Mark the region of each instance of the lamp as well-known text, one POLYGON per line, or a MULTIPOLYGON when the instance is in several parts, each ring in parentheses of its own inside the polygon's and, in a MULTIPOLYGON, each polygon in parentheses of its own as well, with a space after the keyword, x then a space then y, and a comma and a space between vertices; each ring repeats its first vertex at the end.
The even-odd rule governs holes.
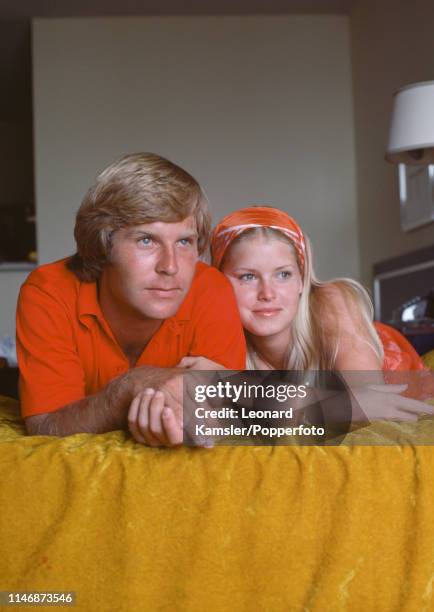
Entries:
POLYGON ((427 81, 412 84, 402 87, 395 93, 389 141, 385 157, 386 160, 394 164, 400 164, 426 166, 434 163, 434 81, 427 81))

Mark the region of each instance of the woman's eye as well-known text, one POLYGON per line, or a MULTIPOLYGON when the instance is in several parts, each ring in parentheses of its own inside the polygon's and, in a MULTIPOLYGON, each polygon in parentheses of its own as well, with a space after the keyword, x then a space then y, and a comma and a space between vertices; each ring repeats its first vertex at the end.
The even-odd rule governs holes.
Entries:
POLYGON ((287 279, 291 277, 292 275, 293 274, 289 271, 282 271, 278 273, 278 277, 282 279, 287 279))
POLYGON ((188 238, 182 238, 184 239, 180 239, 179 242, 182 246, 187 246, 192 243, 192 240, 188 238))
POLYGON ((248 273, 240 275, 239 279, 245 281, 249 281, 254 279, 255 277, 255 275, 251 273, 248 273))

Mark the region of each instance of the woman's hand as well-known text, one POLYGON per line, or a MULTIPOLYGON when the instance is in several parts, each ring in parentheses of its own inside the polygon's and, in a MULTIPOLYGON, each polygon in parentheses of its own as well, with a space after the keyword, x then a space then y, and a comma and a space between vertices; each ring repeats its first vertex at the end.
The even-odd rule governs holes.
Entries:
MULTIPOLYGON (((385 384, 383 385, 368 385, 360 387, 350 387, 351 392, 357 401, 357 406, 369 421, 384 420, 415 421, 423 414, 434 415, 434 406, 421 401, 405 397, 399 394, 406 390, 407 384, 399 385, 385 384)), ((353 420, 358 421, 359 419, 356 413, 353 420)))
POLYGON ((186 356, 178 363, 177 367, 195 370, 223 370, 227 369, 224 366, 206 358, 201 356, 186 356))

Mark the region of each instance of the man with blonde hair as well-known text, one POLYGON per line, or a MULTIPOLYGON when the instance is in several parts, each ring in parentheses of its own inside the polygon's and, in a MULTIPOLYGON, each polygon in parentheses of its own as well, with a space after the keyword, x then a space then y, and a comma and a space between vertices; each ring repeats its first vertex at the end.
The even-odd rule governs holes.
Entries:
POLYGON ((155 154, 139 153, 125 156, 112 164, 101 173, 86 195, 77 214, 75 232, 77 251, 73 256, 38 268, 30 274, 21 289, 17 312, 17 345, 20 373, 20 396, 23 417, 29 434, 67 435, 79 432, 102 433, 127 426, 127 415, 130 407, 129 428, 136 440, 151 445, 174 445, 183 441, 179 415, 179 370, 174 369, 185 356, 203 356, 230 369, 243 369, 245 362, 245 340, 237 308, 230 284, 221 273, 197 260, 207 247, 210 227, 208 204, 197 181, 179 166, 155 154), (132 413, 130 406, 146 387, 155 396, 153 413, 132 413))

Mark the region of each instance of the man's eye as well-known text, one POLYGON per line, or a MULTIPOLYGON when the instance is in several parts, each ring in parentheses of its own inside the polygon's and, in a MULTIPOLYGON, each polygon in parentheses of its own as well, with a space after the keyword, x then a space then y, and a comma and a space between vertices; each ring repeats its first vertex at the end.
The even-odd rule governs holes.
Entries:
POLYGON ((152 244, 152 239, 149 237, 145 237, 147 236, 143 237, 142 237, 139 242, 143 245, 146 246, 148 246, 152 244))
POLYGON ((245 281, 250 281, 254 279, 255 277, 255 275, 251 273, 246 273, 239 276, 239 279, 245 281))
POLYGON ((182 238, 184 239, 180 239, 179 242, 182 246, 186 246, 192 244, 192 239, 188 238, 182 238))

